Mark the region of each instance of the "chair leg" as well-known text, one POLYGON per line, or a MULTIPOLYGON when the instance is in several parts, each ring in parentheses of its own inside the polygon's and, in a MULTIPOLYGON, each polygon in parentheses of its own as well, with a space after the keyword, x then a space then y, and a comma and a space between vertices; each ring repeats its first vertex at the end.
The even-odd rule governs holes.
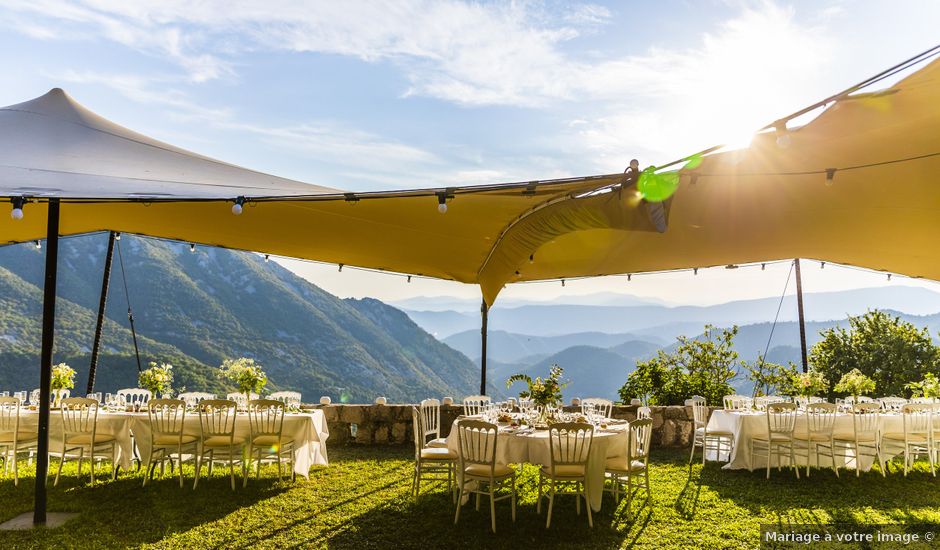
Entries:
POLYGON ((694 454, 696 446, 696 437, 693 433, 693 438, 690 455, 689 460, 690 467, 692 463, 694 458, 694 454))
POLYGON ((230 468, 230 477, 231 487, 234 492, 235 488, 235 484, 234 463, 234 449, 230 445, 229 451, 230 451, 228 459, 230 468))
MULTIPOLYGON (((18 487, 18 462, 17 455, 15 447, 12 451, 12 455, 14 478, 14 485, 18 487)), ((6 466, 6 460, 5 463, 6 466)))
POLYGON ((491 480, 489 486, 490 507, 491 517, 491 526, 493 533, 496 533, 495 503, 494 484, 491 480))
POLYGON ((200 477, 202 462, 202 455, 201 451, 198 451, 195 460, 195 472, 193 489, 195 490, 197 486, 200 477))
POLYGON ((541 514, 541 504, 543 493, 543 478, 541 470, 539 472, 538 488, 537 509, 537 514, 541 514))
POLYGON ((463 484, 460 482, 458 490, 458 497, 456 505, 456 509, 454 522, 455 526, 458 523, 460 512, 462 505, 462 498, 464 490, 463 484))
POLYGON ((547 513, 546 528, 547 530, 550 526, 553 508, 553 504, 555 493, 555 481, 556 480, 552 479, 550 484, 549 503, 547 513))
POLYGON ((581 511, 581 500, 580 498, 576 498, 576 515, 580 515, 581 511))
POLYGON ((511 477, 511 488, 512 492, 511 497, 511 503, 512 521, 515 522, 516 520, 516 482, 515 473, 513 473, 511 477))
POLYGON ((476 493, 475 510, 478 511, 480 510, 481 493, 476 493))
MULTIPOLYGON (((593 528, 593 522, 591 504, 588 495, 586 491, 586 483, 582 481, 582 495, 585 501, 585 505, 589 522, 589 527, 593 528)), ((580 497, 577 501, 580 502, 580 497)))

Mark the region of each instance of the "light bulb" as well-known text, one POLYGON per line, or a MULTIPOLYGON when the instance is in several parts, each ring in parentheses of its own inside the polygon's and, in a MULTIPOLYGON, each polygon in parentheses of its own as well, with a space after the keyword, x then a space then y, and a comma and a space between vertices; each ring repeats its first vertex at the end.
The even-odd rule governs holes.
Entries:
POLYGON ((834 182, 834 175, 836 171, 836 168, 827 168, 826 171, 826 183, 825 181, 826 186, 832 186, 834 182))
POLYGON ((412 277, 413 276, 409 275, 407 277, 407 283, 410 283, 412 279, 412 277))
POLYGON ((40 240, 36 240, 35 243, 35 245, 37 249, 41 249, 42 247, 41 241, 40 240))
POLYGON ((338 265, 338 272, 342 272, 344 266, 345 265, 341 263, 339 264, 338 265))
POLYGON ((269 255, 265 253, 264 258, 265 263, 268 263, 269 261, 269 255))
POLYGON ((438 206, 438 212, 442 214, 446 213, 448 209, 446 202, 440 202, 438 206))
POLYGON ((120 232, 116 232, 115 235, 115 240, 120 241, 121 239, 121 234, 120 232))
POLYGON ((20 220, 22 219, 24 215, 23 210, 21 207, 14 207, 11 212, 11 218, 15 220, 20 220))
POLYGON ((232 212, 234 215, 238 215, 242 214, 243 210, 243 208, 241 204, 235 203, 232 207, 232 212))
POLYGON ((191 253, 195 253, 196 247, 197 246, 193 243, 191 243, 190 246, 190 251, 191 253))
POLYGON ((777 136, 776 141, 777 146, 781 148, 788 148, 791 143, 791 137, 788 132, 777 136))
POLYGON ((534 263, 534 254, 531 254, 529 257, 529 262, 530 264, 534 263))
POLYGON ((26 199, 23 197, 13 197, 11 200, 13 207, 11 214, 11 218, 14 220, 19 220, 23 218, 24 214, 23 209, 26 203, 26 199))

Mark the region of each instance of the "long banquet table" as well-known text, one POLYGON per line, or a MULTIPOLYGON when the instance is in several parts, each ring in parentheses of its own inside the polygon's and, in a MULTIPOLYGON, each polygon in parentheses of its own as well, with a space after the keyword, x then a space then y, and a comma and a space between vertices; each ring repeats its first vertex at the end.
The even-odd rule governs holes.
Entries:
MULTIPOLYGON (((606 429, 596 427, 587 466, 586 490, 593 511, 599 511, 601 506, 605 473, 606 459, 626 455, 628 436, 628 424, 624 421, 612 421, 606 429)), ((504 465, 528 463, 547 466, 551 464, 550 447, 548 431, 529 428, 512 429, 507 426, 500 426, 497 437, 496 454, 496 463, 504 465)), ((448 448, 459 454, 457 427, 460 417, 453 424, 447 439, 448 448)), ((458 471, 458 478, 463 473, 458 471)))
MULTIPOLYGON (((311 465, 328 465, 326 443, 329 433, 324 414, 320 409, 299 413, 289 413, 285 415, 283 432, 285 436, 293 437, 295 449, 294 472, 307 478, 311 465)), ((133 447, 135 441, 143 464, 149 459, 151 442, 149 418, 147 412, 111 412, 100 409, 97 419, 97 433, 114 435, 117 445, 117 466, 128 471, 132 467, 133 447)), ((50 453, 54 456, 62 451, 63 427, 61 413, 54 409, 50 415, 49 445, 50 453)), ((20 420, 20 430, 38 431, 38 411, 22 410, 20 420)), ((184 434, 199 436, 200 432, 199 419, 197 413, 187 413, 184 422, 184 434)), ((235 436, 247 438, 250 432, 249 418, 244 413, 236 416, 235 436)))
MULTIPOLYGON (((766 435, 768 430, 766 413, 755 411, 732 411, 719 409, 713 412, 707 426, 707 431, 724 431, 732 433, 734 442, 730 459, 723 469, 755 469, 766 468, 766 460, 765 456, 751 457, 749 453, 750 442, 754 435, 766 435)), ((903 417, 896 413, 882 413, 879 418, 880 432, 903 432, 903 417)), ((837 434, 854 433, 852 414, 840 413, 836 417, 833 431, 837 434)), ((835 456, 837 467, 855 468, 855 458, 849 449, 841 449, 837 447, 836 452, 847 456, 835 456)), ((794 433, 805 433, 807 429, 807 420, 805 415, 799 415, 796 420, 794 433)), ((875 459, 871 456, 863 454, 860 458, 859 465, 862 471, 869 471, 875 459)), ((709 451, 708 460, 726 460, 725 456, 717 457, 715 451, 709 451)), ((831 464, 828 454, 820 458, 820 465, 825 467, 831 464)), ((806 466, 806 456, 796 456, 798 464, 806 466)), ((811 456, 811 464, 816 465, 815 456, 811 456)), ((886 460, 890 457, 885 455, 886 460)))

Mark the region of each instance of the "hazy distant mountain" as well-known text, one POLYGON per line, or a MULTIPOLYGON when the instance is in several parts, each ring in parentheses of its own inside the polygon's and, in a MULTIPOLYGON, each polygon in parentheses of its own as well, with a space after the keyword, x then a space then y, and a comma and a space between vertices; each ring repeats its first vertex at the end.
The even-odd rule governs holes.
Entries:
MULTIPOLYGON (((598 332, 587 332, 545 337, 528 335, 490 329, 488 333, 488 359, 509 363, 517 363, 521 359, 534 355, 549 355, 574 346, 591 346, 599 348, 609 348, 627 343, 640 341, 653 348, 660 347, 654 343, 646 341, 632 334, 609 334, 598 332)), ((481 356, 481 337, 479 329, 455 334, 444 339, 444 343, 472 358, 477 359, 481 356)))
MULTIPOLYGON (((659 305, 670 305, 667 301, 656 298, 640 297, 627 294, 611 292, 600 292, 581 295, 562 296, 547 300, 533 300, 513 298, 501 298, 498 303, 497 308, 511 308, 529 305, 593 305, 616 306, 659 305)), ((388 303, 403 310, 427 312, 452 311, 463 313, 471 313, 477 316, 480 310, 481 301, 477 299, 469 299, 450 296, 418 296, 388 303)))
MULTIPOLYGON (((560 304, 511 307, 496 306, 489 312, 490 331, 524 332, 536 336, 554 336, 584 332, 623 333, 627 332, 642 335, 645 340, 650 334, 668 339, 708 323, 719 326, 742 325, 772 321, 777 310, 779 297, 731 302, 709 306, 684 306, 670 307, 655 305, 623 306, 569 305, 560 304)), ((918 287, 894 286, 895 287, 858 289, 837 292, 809 293, 804 296, 806 318, 811 321, 825 321, 863 313, 870 309, 893 309, 912 315, 926 315, 940 311, 940 293, 918 287)), ((479 314, 462 314, 454 312, 424 312, 408 311, 409 316, 420 326, 440 338, 445 338, 458 332, 479 329, 479 314)), ((781 310, 780 321, 795 321, 797 316, 795 296, 786 296, 781 310)))
MULTIPOLYGON (((395 401, 413 401, 426 397, 478 393, 479 371, 468 358, 425 333, 402 312, 375 300, 340 300, 274 263, 265 263, 259 255, 200 246, 193 254, 187 245, 125 236, 120 243, 142 352, 147 357, 176 363, 178 375, 189 390, 221 388, 212 371, 226 357, 251 356, 264 365, 274 387, 300 390, 309 401, 327 395, 355 402, 370 402, 379 394, 395 401)), ((0 247, 0 306, 0 352, 7 358, 0 366, 1 389, 38 386, 39 313, 44 249, 23 245, 0 247)), ((76 367, 87 365, 94 316, 97 307, 106 238, 105 234, 65 239, 60 246, 59 286, 60 310, 56 360, 67 358, 76 367)), ((103 344, 117 356, 103 358, 98 387, 105 391, 134 384, 137 369, 129 360, 129 333, 120 327, 128 324, 119 264, 116 257, 103 344)))

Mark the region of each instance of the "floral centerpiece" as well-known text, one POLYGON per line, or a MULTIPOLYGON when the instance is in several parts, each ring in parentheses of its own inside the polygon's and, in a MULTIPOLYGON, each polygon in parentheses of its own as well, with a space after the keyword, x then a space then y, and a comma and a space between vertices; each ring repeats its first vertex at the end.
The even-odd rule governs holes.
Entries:
POLYGON ((60 390, 70 389, 74 388, 74 379, 76 371, 65 363, 59 363, 52 367, 50 387, 53 392, 54 402, 54 406, 59 406, 60 396, 60 390))
POLYGON ((533 380, 528 374, 515 374, 508 378, 506 384, 508 389, 514 382, 523 381, 527 384, 527 389, 519 393, 520 399, 529 399, 535 405, 542 407, 543 420, 547 415, 549 407, 556 407, 561 405, 563 401, 562 390, 568 383, 561 381, 563 369, 556 364, 551 366, 549 376, 545 378, 537 377, 533 380))
POLYGON ((914 382, 906 384, 906 387, 911 390, 913 397, 920 397, 931 398, 935 400, 940 397, 940 380, 932 373, 926 373, 923 380, 919 382, 914 382))
POLYGON ((804 373, 794 373, 790 380, 791 384, 791 391, 793 395, 806 398, 812 397, 827 390, 829 386, 829 382, 822 373, 814 369, 810 369, 804 373))
POLYGON ((855 402, 858 403, 858 396, 874 392, 876 385, 875 381, 862 373, 856 368, 843 375, 839 382, 834 388, 836 392, 846 393, 853 396, 855 402))
POLYGON ((226 359, 219 368, 218 375, 220 379, 227 380, 234 383, 238 387, 238 391, 243 394, 248 398, 250 393, 254 392, 260 394, 263 390, 267 382, 267 377, 261 366, 255 363, 253 359, 243 357, 236 359, 226 359))
POLYGON ((168 397, 172 394, 173 368, 172 364, 149 362, 149 368, 139 373, 138 378, 139 386, 150 391, 153 396, 159 395, 163 397, 168 397))

